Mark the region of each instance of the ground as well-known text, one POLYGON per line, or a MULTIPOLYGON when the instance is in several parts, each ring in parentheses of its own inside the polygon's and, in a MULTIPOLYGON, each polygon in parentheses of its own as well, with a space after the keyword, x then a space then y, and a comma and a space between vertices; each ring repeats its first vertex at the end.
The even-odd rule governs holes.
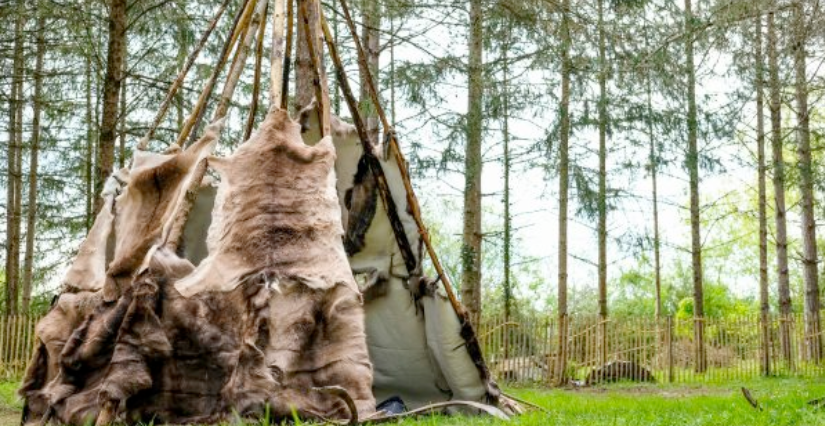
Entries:
MULTIPOLYGON (((534 410, 507 423, 484 417, 426 417, 416 421, 410 420, 402 422, 402 426, 489 426, 496 425, 529 426, 582 426, 667 425, 690 426, 695 425, 746 426, 825 425, 825 407, 818 409, 807 404, 810 400, 825 397, 825 378, 804 380, 775 378, 719 384, 695 385, 641 385, 621 384, 595 388, 554 390, 524 389, 509 389, 507 392, 546 408, 547 412, 534 410), (762 407, 762 411, 754 410, 741 394, 741 386, 749 388, 762 407)), ((0 383, 0 426, 18 425, 20 404, 14 395, 18 382, 0 383)))

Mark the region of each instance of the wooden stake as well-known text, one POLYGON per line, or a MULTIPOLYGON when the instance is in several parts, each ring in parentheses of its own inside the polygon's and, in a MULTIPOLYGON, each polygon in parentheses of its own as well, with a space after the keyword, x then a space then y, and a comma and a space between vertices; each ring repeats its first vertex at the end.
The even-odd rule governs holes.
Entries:
POLYGON ((144 137, 139 142, 137 146, 137 150, 146 150, 157 128, 164 118, 175 96, 182 85, 185 78, 194 63, 211 35, 231 0, 225 0, 208 25, 207 29, 190 55, 171 86, 148 130, 144 137))

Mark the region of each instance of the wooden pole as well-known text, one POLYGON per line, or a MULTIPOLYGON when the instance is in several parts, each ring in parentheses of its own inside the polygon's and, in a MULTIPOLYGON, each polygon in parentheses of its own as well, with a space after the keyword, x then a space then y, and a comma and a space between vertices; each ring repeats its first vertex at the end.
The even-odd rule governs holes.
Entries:
MULTIPOLYGON (((263 19, 267 5, 266 0, 261 0, 255 4, 255 8, 248 26, 245 36, 238 46, 233 60, 233 64, 224 86, 219 104, 216 108, 212 121, 217 121, 225 117, 240 76, 243 70, 246 59, 248 55, 253 37, 256 37, 256 32, 263 19)), ((176 251, 181 239, 186 221, 196 198, 202 179, 206 172, 207 164, 203 159, 197 166, 189 186, 186 191, 181 209, 177 212, 163 245, 172 251, 176 251)))
POLYGON ((231 0, 225 0, 209 24, 205 32, 181 69, 175 80, 170 87, 168 92, 157 113, 145 135, 138 143, 137 149, 142 150, 146 150, 157 128, 164 118, 170 106, 190 69, 198 57, 200 52, 203 48, 211 35, 231 0))
MULTIPOLYGON (((318 117, 321 124, 321 138, 330 135, 331 130, 329 97, 328 88, 322 80, 320 68, 321 64, 320 56, 322 51, 322 46, 316 46, 315 34, 313 34, 309 21, 309 16, 307 6, 308 2, 318 0, 297 0, 299 3, 299 16, 307 43, 311 65, 313 72, 313 85, 315 89, 315 96, 318 103, 318 117)), ((321 14, 321 7, 318 3, 319 18, 321 14)))
POLYGON ((429 233, 422 219, 420 206, 411 183, 407 166, 407 162, 400 150, 396 135, 387 118, 379 99, 373 83, 373 79, 356 29, 348 8, 346 0, 339 0, 346 23, 356 46, 360 68, 365 73, 367 86, 371 99, 384 128, 385 138, 390 153, 394 158, 399 167, 400 172, 405 189, 409 208, 418 228, 421 238, 425 245, 429 256, 446 292, 451 304, 461 319, 466 316, 466 311, 458 300, 449 277, 444 269, 429 237, 429 233))
MULTIPOLYGON (((225 44, 217 62, 209 79, 194 107, 193 111, 184 124, 177 139, 176 143, 182 147, 186 144, 192 131, 198 126, 205 112, 205 107, 212 93, 225 64, 229 57, 235 44, 247 27, 253 11, 255 7, 257 0, 244 0, 241 11, 238 14, 233 24, 232 34, 225 44)), ((190 139, 189 144, 195 140, 190 139)))
POLYGON ((259 103, 263 49, 263 44, 266 26, 266 14, 268 9, 268 5, 264 10, 261 20, 256 41, 255 60, 255 68, 254 72, 252 96, 251 103, 244 134, 244 141, 249 139, 253 130, 259 103))
POLYGON ((673 346, 673 335, 674 331, 673 322, 673 317, 668 315, 667 320, 666 332, 667 349, 668 381, 673 384, 674 380, 674 369, 673 346))
POLYGON ((342 62, 335 45, 333 36, 322 11, 319 12, 322 29, 329 53, 335 67, 338 82, 350 112, 360 139, 363 150, 369 164, 370 169, 375 177, 381 199, 387 212, 394 235, 397 242, 408 273, 414 273, 418 265, 418 260, 415 255, 398 212, 382 167, 378 159, 375 155, 375 150, 370 141, 363 118, 360 113, 356 99, 353 93, 342 62))
MULTIPOLYGON (((283 72, 285 67, 284 60, 284 32, 285 21, 284 0, 274 0, 272 15, 272 44, 270 60, 270 106, 281 105, 282 96, 286 96, 282 91, 282 86, 284 77, 283 72)), ((292 0, 287 0, 291 6, 292 0)))
POLYGON ((282 84, 280 105, 281 109, 286 110, 288 107, 289 89, 289 84, 292 61, 292 54, 294 39, 294 32, 293 28, 294 24, 294 0, 287 0, 287 16, 286 37, 286 41, 282 79, 282 84))

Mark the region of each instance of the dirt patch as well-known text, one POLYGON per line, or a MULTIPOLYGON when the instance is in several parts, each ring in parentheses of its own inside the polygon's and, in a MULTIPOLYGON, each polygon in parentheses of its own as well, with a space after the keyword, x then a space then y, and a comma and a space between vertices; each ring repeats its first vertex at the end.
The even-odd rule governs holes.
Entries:
POLYGON ((18 426, 20 423, 20 412, 2 409, 0 412, 0 426, 18 426))
POLYGON ((711 387, 704 387, 700 386, 694 387, 664 388, 654 385, 620 386, 601 386, 579 387, 571 387, 564 389, 572 392, 596 394, 604 394, 609 393, 635 395, 655 395, 667 398, 679 398, 692 396, 715 395, 725 395, 731 393, 730 389, 711 387))

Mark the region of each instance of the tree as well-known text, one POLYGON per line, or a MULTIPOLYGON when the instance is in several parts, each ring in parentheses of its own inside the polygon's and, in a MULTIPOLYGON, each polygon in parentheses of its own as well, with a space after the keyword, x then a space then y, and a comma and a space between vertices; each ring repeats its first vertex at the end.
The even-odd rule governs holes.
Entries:
POLYGON ((607 360, 607 326, 606 321, 608 313, 607 300, 607 176, 606 162, 607 158, 606 141, 607 137, 608 111, 607 75, 608 71, 606 56, 604 10, 604 0, 598 0, 598 41, 599 70, 598 74, 599 88, 598 114, 599 152, 598 226, 598 291, 600 326, 600 344, 599 363, 603 366, 607 360))
POLYGON ((32 129, 30 153, 28 200, 25 255, 24 262, 24 273, 22 291, 22 302, 21 309, 24 313, 29 311, 33 286, 34 260, 36 225, 38 206, 37 198, 38 192, 38 167, 41 132, 41 121, 43 98, 43 64, 46 47, 45 42, 45 13, 42 9, 42 2, 37 2, 36 53, 36 60, 34 73, 35 85, 34 89, 32 129))
POLYGON ((688 146, 686 164, 689 173, 691 238, 694 296, 694 325, 695 367, 697 372, 704 372, 706 368, 706 355, 704 345, 704 323, 702 269, 702 245, 700 229, 699 188, 698 119, 696 100, 696 83, 694 57, 694 18, 691 0, 684 0, 685 13, 685 40, 687 87, 687 101, 688 107, 687 116, 688 146))
POLYGON ((22 166, 22 148, 24 96, 24 33, 26 18, 25 0, 18 0, 16 9, 17 17, 14 28, 14 38, 12 76, 11 82, 12 88, 9 100, 9 130, 7 182, 8 187, 7 192, 6 218, 7 224, 6 265, 6 278, 5 301, 7 312, 11 314, 16 313, 19 294, 20 236, 21 230, 22 166))
MULTIPOLYGON (((295 104, 296 108, 300 109, 308 105, 314 99, 315 95, 313 80, 315 75, 312 69, 312 64, 304 30, 303 30, 299 12, 296 14, 297 23, 295 28, 297 43, 296 42, 297 51, 295 71, 295 104)), ((296 0, 300 3, 305 1, 306 5, 308 23, 310 28, 310 33, 317 35, 314 45, 316 50, 320 50, 324 46, 323 35, 319 26, 319 14, 320 2, 317 0, 296 0)), ((323 81, 321 82, 322 87, 327 86, 326 77, 325 66, 319 66, 319 72, 323 81)), ((323 59, 323 54, 319 56, 323 59)))
POLYGON ((816 362, 822 359, 822 345, 820 313, 820 294, 818 280, 816 225, 814 210, 815 201, 813 191, 814 179, 811 152, 807 78, 806 73, 806 49, 807 35, 804 5, 803 1, 797 1, 794 6, 793 39, 796 111, 797 127, 796 131, 798 164, 800 177, 802 239, 803 251, 803 278, 805 289, 805 332, 809 359, 816 362))
POLYGON ((788 247, 785 196, 785 164, 783 156, 782 128, 781 123, 781 85, 779 77, 778 50, 777 32, 775 24, 775 16, 776 0, 772 0, 769 5, 770 9, 767 19, 767 39, 770 97, 771 142, 772 152, 774 201, 776 236, 776 253, 779 307, 779 311, 782 317, 780 329, 781 350, 784 358, 789 365, 792 361, 792 332, 789 320, 792 313, 788 264, 788 247))
POLYGON ((754 54, 755 72, 754 84, 756 93, 757 125, 757 157, 758 179, 758 212, 759 234, 759 283, 760 305, 760 316, 763 346, 762 351, 762 372, 767 377, 770 373, 770 357, 769 311, 768 270, 767 225, 766 192, 765 134, 764 117, 764 60, 762 50, 762 16, 760 12, 755 19, 755 50, 754 54))
MULTIPOLYGON (((503 217, 503 265, 504 273, 503 282, 504 310, 505 322, 510 321, 513 295, 511 276, 512 260, 511 262, 512 239, 511 189, 510 180, 512 165, 510 142, 511 138, 509 126, 510 105, 509 92, 510 67, 508 53, 512 43, 512 28, 508 26, 506 37, 501 46, 502 68, 502 112, 503 160, 503 206, 504 210, 503 217)), ((509 347, 506 342, 505 350, 509 347)), ((509 354, 505 354, 506 359, 509 354)))
MULTIPOLYGON (((361 36, 371 74, 374 78, 373 83, 378 91, 379 89, 379 66, 381 49, 380 42, 381 20, 381 11, 380 2, 373 0, 364 0, 361 5, 362 17, 362 34, 361 36)), ((362 112, 370 139, 373 145, 377 147, 379 132, 379 121, 377 116, 368 91, 366 81, 367 76, 364 72, 360 72, 361 84, 360 103, 363 110, 362 112)))
POLYGON ((559 108, 560 121, 559 128, 559 186, 558 257, 558 355, 556 369, 556 377, 557 383, 561 384, 567 381, 566 373, 568 337, 567 318, 568 320, 567 303, 568 290, 567 285, 568 276, 567 267, 567 247, 569 175, 570 102, 570 87, 572 71, 570 52, 572 44, 570 22, 570 0, 564 0, 562 7, 561 29, 561 97, 559 108))
POLYGON ((467 72, 468 78, 468 108, 466 126, 464 203, 461 296, 473 323, 477 325, 481 314, 481 286, 482 224, 481 197, 482 154, 482 141, 484 121, 482 108, 483 98, 483 59, 482 0, 470 0, 468 45, 469 55, 467 72))
MULTIPOLYGON (((124 77, 125 63, 127 51, 126 39, 127 21, 127 0, 112 0, 110 5, 109 24, 109 36, 106 67, 106 74, 103 90, 103 105, 101 125, 97 153, 97 170, 95 194, 100 194, 103 188, 103 184, 113 171, 115 142, 119 118, 119 98, 124 77)), ((96 198, 94 213, 98 212, 102 206, 102 198, 96 198)))

